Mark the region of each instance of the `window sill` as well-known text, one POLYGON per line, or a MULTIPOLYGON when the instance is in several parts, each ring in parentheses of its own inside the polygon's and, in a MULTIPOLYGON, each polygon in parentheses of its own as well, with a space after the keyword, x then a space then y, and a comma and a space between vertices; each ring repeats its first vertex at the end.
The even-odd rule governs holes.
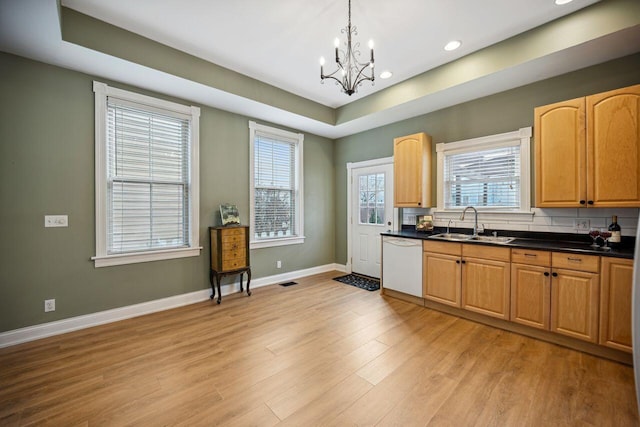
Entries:
MULTIPOLYGON (((524 222, 532 222, 535 212, 531 210, 526 211, 478 211, 478 221, 497 221, 504 220, 524 222)), ((463 209, 458 210, 437 210, 433 211, 435 219, 444 220, 452 219, 455 221, 459 221, 463 209)), ((474 216, 472 211, 467 211, 464 222, 473 221, 474 216)))
POLYGON ((295 236, 297 237, 280 238, 250 241, 250 249, 258 249, 262 248, 282 246, 300 244, 304 243, 305 237, 303 236, 295 236))
POLYGON ((96 268, 154 261, 163 260, 182 258, 195 256, 199 256, 202 247, 193 247, 191 248, 186 248, 155 251, 101 256, 95 256, 90 259, 94 261, 94 266, 96 268))

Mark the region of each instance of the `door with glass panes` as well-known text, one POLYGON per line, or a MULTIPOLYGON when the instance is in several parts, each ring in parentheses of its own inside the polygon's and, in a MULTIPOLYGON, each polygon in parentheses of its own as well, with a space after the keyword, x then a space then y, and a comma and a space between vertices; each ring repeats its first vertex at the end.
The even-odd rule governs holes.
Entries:
POLYGON ((392 229, 393 213, 393 163, 352 169, 352 198, 351 239, 352 249, 352 272, 374 277, 380 279, 381 265, 381 238, 380 233, 392 229))

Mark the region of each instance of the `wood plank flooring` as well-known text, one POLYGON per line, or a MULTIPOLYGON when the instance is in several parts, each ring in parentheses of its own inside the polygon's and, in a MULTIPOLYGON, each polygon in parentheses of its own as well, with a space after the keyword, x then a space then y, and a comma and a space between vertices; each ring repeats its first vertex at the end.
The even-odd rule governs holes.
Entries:
POLYGON ((0 350, 0 425, 109 426, 144 426, 167 425, 196 426, 356 426, 639 426, 632 367, 444 314, 333 281, 338 272, 306 277, 292 287, 271 286, 255 289, 251 297, 239 294, 226 296, 220 306, 209 301, 7 348, 0 350))

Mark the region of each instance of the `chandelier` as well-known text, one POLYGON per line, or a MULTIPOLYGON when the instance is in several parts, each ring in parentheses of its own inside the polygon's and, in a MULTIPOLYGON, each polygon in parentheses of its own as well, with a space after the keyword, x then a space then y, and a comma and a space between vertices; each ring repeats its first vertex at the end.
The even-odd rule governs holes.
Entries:
POLYGON ((372 81, 372 86, 375 79, 374 70, 374 60, 373 41, 369 40, 370 56, 369 62, 359 62, 357 57, 362 53, 359 51, 360 43, 356 42, 352 45, 352 35, 357 35, 357 28, 351 25, 351 0, 348 1, 348 25, 340 31, 346 33, 347 39, 345 45, 347 50, 339 50, 340 41, 337 37, 334 42, 335 46, 335 60, 338 68, 330 74, 324 74, 324 67, 325 61, 324 57, 320 57, 320 70, 321 84, 326 79, 334 79, 342 88, 343 92, 350 96, 357 91, 357 87, 361 85, 363 81, 372 81), (370 74, 365 73, 370 66, 370 74))

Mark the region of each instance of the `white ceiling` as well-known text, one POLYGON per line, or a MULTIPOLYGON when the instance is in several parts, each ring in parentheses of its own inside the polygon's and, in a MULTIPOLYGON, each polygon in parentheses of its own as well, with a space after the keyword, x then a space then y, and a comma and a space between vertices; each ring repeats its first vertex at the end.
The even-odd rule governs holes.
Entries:
POLYGON ((354 41, 361 41, 364 59, 368 57, 367 42, 371 39, 375 42, 376 72, 391 70, 394 76, 388 80, 377 79, 374 86, 365 81, 358 94, 349 97, 332 84, 319 85, 319 57, 324 56, 328 61, 325 71, 332 71, 333 42, 347 23, 348 0, 237 0, 233 1, 215 0, 62 0, 62 4, 85 14, 328 106, 337 107, 485 47, 491 45, 597 2, 599 0, 576 0, 560 7, 550 0, 352 0, 352 25, 357 26, 358 34, 354 41), (447 52, 442 47, 454 38, 464 43, 457 51, 447 52))
MULTIPOLYGON (((376 79, 375 86, 366 83, 350 98, 331 83, 320 85, 318 57, 332 58, 333 40, 347 22, 347 0, 234 0, 61 0, 62 5, 330 107, 342 106, 438 66, 454 60, 597 2, 599 0, 575 0, 567 5, 557 7, 552 0, 407 0, 393 2, 378 0, 352 0, 352 21, 359 33, 356 39, 366 45, 370 38, 376 42, 376 74, 388 68, 395 74, 390 80, 376 79), (464 44, 456 52, 445 52, 443 47, 450 39, 460 39, 464 44)), ((397 105, 336 125, 325 123, 130 62, 62 41, 56 0, 0 0, 0 50, 44 62, 125 83, 331 138, 337 138, 556 75, 638 51, 639 31, 635 31, 631 43, 616 44, 611 38, 604 38, 468 83, 397 105)))

